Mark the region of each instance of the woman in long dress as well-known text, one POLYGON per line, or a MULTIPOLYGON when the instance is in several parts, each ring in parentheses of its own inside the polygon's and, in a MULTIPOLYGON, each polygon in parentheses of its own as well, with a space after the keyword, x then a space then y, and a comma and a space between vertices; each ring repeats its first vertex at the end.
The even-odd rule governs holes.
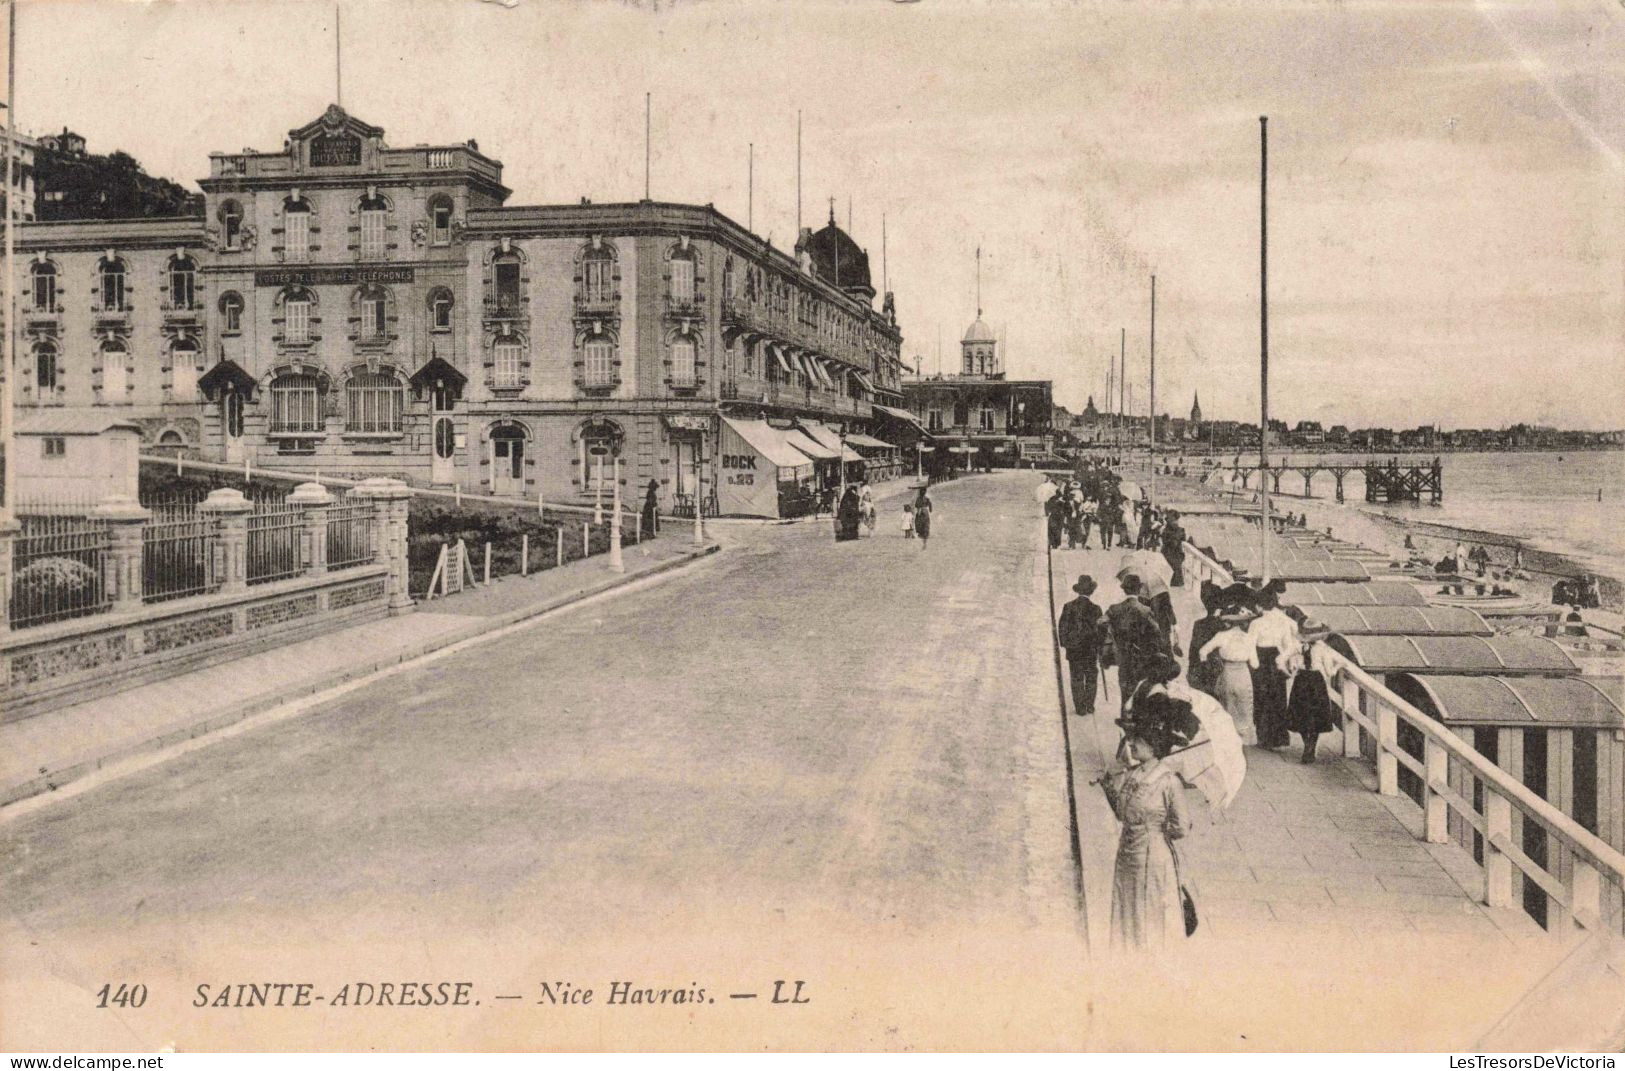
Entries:
POLYGON ((1257 746, 1259 739, 1254 720, 1254 699, 1252 675, 1259 662, 1257 649, 1249 632, 1237 621, 1227 621, 1228 627, 1206 643, 1198 655, 1204 662, 1216 654, 1220 663, 1214 678, 1213 694, 1231 715, 1243 744, 1257 746))
POLYGON ((1337 728, 1329 693, 1329 683, 1334 673, 1328 646, 1321 641, 1328 632, 1307 622, 1303 631, 1303 646, 1297 658, 1288 665, 1294 669, 1287 708, 1287 725, 1290 731, 1299 734, 1303 739, 1302 764, 1315 763, 1318 737, 1337 728))
POLYGON ((915 500, 913 513, 914 529, 921 542, 922 551, 929 539, 930 533, 933 507, 930 499, 922 487, 915 500))
POLYGON ((1111 939, 1114 949, 1156 949, 1185 937, 1180 887, 1172 842, 1185 836, 1189 828, 1182 787, 1176 774, 1158 759, 1151 739, 1131 725, 1124 743, 1131 767, 1107 774, 1102 783, 1112 810, 1122 824, 1114 873, 1111 909, 1111 939))

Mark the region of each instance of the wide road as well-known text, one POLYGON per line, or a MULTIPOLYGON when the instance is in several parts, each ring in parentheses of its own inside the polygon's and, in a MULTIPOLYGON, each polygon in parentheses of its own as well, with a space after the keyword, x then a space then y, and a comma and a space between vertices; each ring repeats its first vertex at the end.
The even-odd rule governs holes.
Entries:
POLYGON ((892 505, 874 537, 836 545, 828 522, 724 528, 725 552, 704 564, 357 689, 312 712, 234 737, 0 825, 5 918, 32 951, 10 951, 6 982, 45 975, 70 988, 120 977, 170 979, 145 1016, 124 1015, 118 1028, 230 1043, 255 1029, 271 1044, 344 1032, 374 1045, 622 1044, 639 1036, 672 1044, 757 1038, 768 1004, 720 1001, 709 1020, 638 1019, 524 1018, 542 979, 599 985, 627 976, 717 992, 756 989, 775 978, 804 977, 820 999, 778 1023, 772 1044, 998 1044, 1075 1044, 1065 984, 1083 956, 1041 550, 1029 473, 960 480, 932 491, 940 511, 929 547, 901 538, 892 505), (198 982, 313 975, 325 982, 401 974, 417 978, 474 977, 485 1003, 454 1027, 441 1015, 347 1022, 223 1012, 201 1026, 185 1006, 198 982), (1049 996, 1008 984, 1013 970, 1025 971, 1049 996), (495 994, 525 995, 493 1021, 495 994))

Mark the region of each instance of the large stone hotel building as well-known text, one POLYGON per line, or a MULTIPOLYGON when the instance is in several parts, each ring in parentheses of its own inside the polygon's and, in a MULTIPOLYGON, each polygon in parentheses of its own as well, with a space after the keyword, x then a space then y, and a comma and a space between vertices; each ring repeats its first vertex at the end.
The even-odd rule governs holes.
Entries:
POLYGON ((24 223, 18 243, 20 405, 108 410, 139 423, 147 448, 182 450, 210 460, 345 476, 393 475, 418 484, 569 502, 588 502, 608 481, 618 455, 628 496, 657 481, 663 508, 691 508, 696 498, 722 512, 776 512, 775 490, 841 463, 843 435, 870 458, 888 459, 882 425, 900 404, 900 334, 889 293, 877 310, 864 251, 834 224, 801 235, 793 252, 778 251, 711 207, 656 202, 510 206, 500 163, 469 144, 395 148, 373 127, 335 107, 289 135, 281 151, 212 154, 203 218, 24 223))

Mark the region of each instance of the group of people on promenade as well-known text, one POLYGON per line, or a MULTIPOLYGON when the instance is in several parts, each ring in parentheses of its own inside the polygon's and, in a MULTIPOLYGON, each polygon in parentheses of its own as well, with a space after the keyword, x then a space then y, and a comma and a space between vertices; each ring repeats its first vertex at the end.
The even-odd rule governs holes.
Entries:
MULTIPOLYGON (((848 485, 840 495, 834 513, 835 541, 857 540, 864 528, 872 535, 877 529, 878 516, 872 488, 866 481, 848 485)), ((918 539, 923 549, 929 542, 934 505, 928 494, 926 484, 920 484, 915 490, 915 495, 902 506, 902 531, 905 538, 918 539)))
MULTIPOLYGON (((1189 828, 1181 782, 1182 755, 1215 717, 1228 719, 1243 745, 1274 752, 1290 746, 1292 733, 1302 738, 1301 762, 1314 763, 1319 736, 1337 727, 1329 689, 1333 670, 1326 628, 1280 602, 1284 584, 1222 586, 1204 581, 1199 592, 1205 615, 1192 624, 1188 654, 1182 647, 1169 586, 1147 555, 1128 555, 1117 577, 1124 598, 1104 609, 1091 599, 1098 586, 1091 575, 1080 576, 1072 588, 1077 595, 1062 608, 1057 637, 1069 663, 1075 717, 1092 716, 1098 692, 1109 691, 1103 671, 1115 667, 1122 710, 1118 723, 1123 733, 1116 760, 1100 782, 1122 827, 1113 888, 1113 941, 1127 947, 1158 946, 1189 931, 1195 913, 1181 891, 1176 843, 1189 828)), ((1166 541, 1161 548, 1175 577, 1184 555, 1169 556, 1166 541)), ((1179 517, 1171 509, 1166 524, 1177 530, 1179 517)))
POLYGON ((1034 493, 1045 510, 1050 547, 1057 550, 1064 541, 1069 549, 1088 549, 1091 532, 1098 527, 1102 549, 1114 547, 1161 550, 1174 568, 1173 585, 1181 585, 1185 533, 1178 523, 1177 511, 1156 509, 1146 498, 1127 495, 1118 474, 1103 462, 1091 460, 1080 463, 1072 478, 1057 484, 1047 476, 1034 493))

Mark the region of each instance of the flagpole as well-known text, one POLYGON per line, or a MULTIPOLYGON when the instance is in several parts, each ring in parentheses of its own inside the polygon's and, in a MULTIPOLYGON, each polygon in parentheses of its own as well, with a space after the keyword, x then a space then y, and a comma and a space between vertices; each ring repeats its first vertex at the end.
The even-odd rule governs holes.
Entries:
POLYGON ((1155 339, 1156 277, 1153 273, 1151 277, 1150 337, 1149 349, 1150 357, 1150 429, 1149 448, 1151 472, 1150 477, 1150 498, 1156 501, 1156 482, 1157 470, 1156 455, 1157 435, 1156 390, 1155 339))
POLYGON ((1271 578, 1270 549, 1270 477, 1267 451, 1268 421, 1268 344, 1267 321, 1267 116, 1260 116, 1261 160, 1260 205, 1260 339, 1261 411, 1259 448, 1261 472, 1261 577, 1266 584, 1271 578))

